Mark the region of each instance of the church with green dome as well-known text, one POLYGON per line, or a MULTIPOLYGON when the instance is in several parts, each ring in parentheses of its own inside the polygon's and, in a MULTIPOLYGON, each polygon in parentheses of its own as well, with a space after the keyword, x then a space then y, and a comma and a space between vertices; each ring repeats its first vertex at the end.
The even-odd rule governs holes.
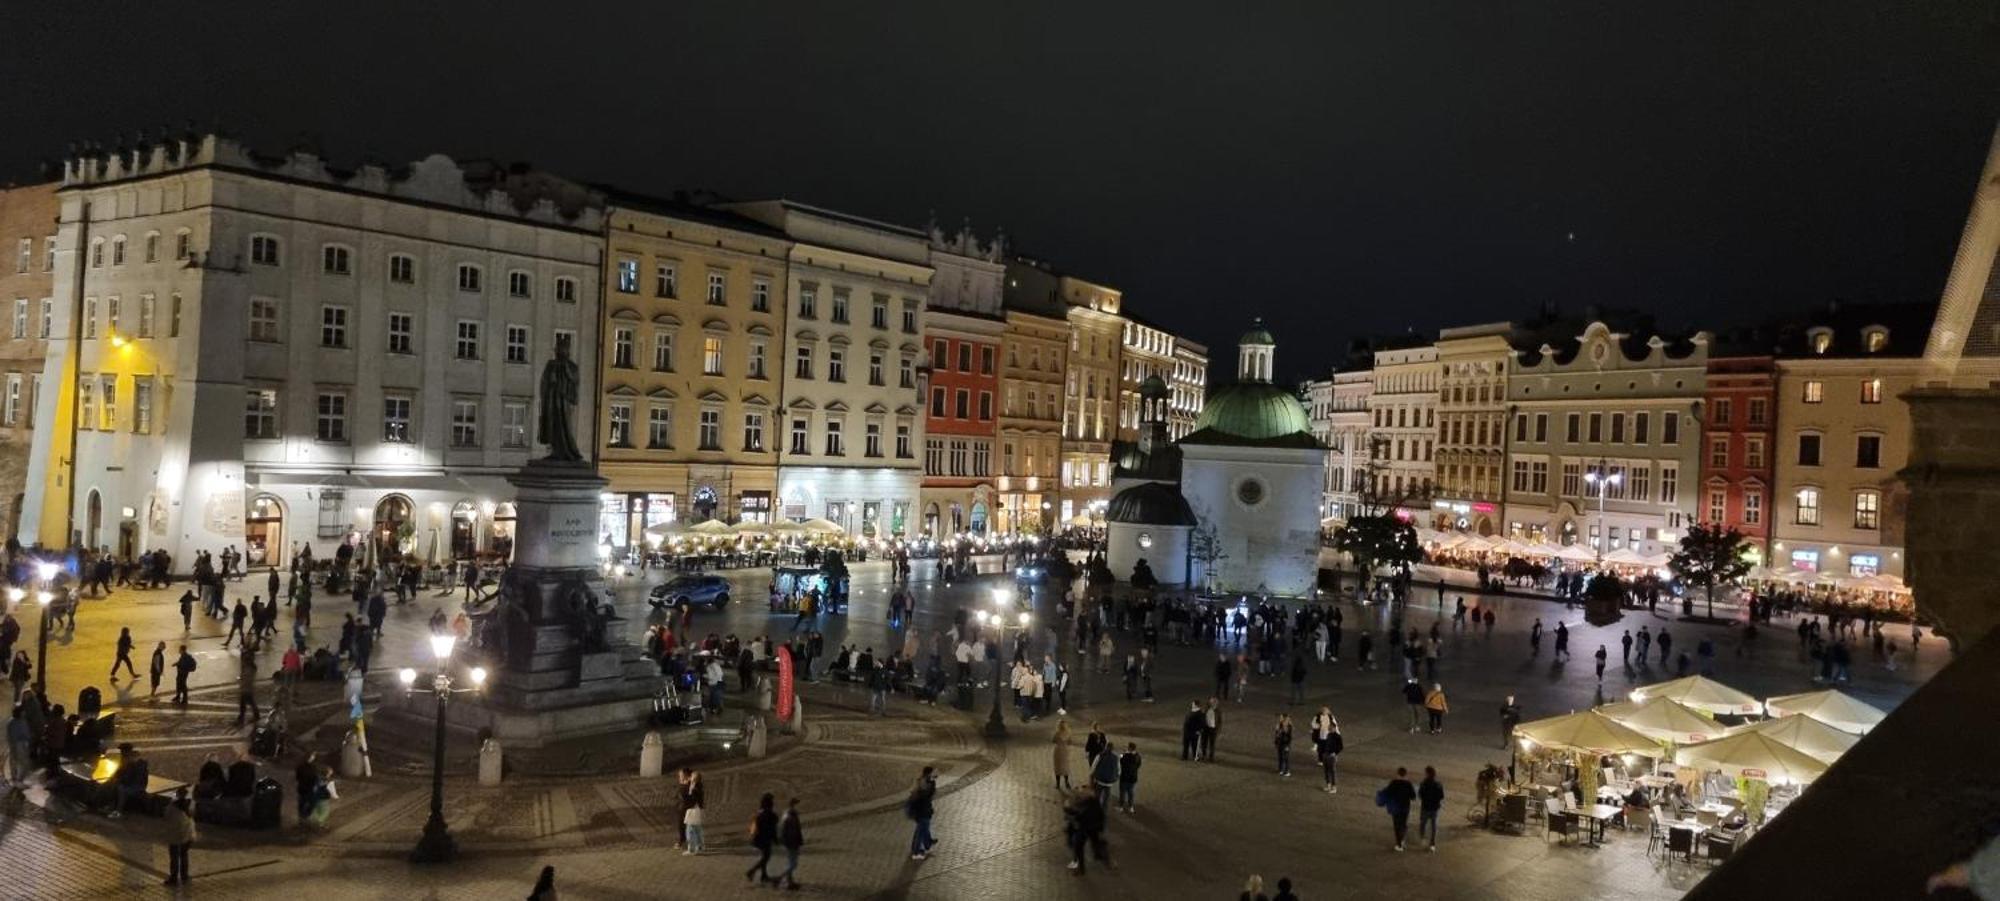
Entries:
POLYGON ((1208 591, 1307 597, 1316 585, 1319 547, 1319 495, 1327 450, 1315 439, 1307 413, 1296 395, 1273 382, 1275 339, 1259 320, 1240 340, 1236 381, 1213 388, 1192 431, 1175 444, 1165 441, 1163 415, 1142 389, 1142 414, 1149 428, 1139 443, 1114 452, 1113 497, 1107 513, 1108 564, 1120 578, 1129 578, 1141 560, 1165 584, 1195 584, 1208 591))

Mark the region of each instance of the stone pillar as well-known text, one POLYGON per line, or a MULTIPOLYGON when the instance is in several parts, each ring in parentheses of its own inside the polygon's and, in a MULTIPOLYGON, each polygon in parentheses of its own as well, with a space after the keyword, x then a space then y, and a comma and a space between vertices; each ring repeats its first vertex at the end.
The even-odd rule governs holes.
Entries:
POLYGON ((1993 542, 2000 533, 2000 388, 1916 388, 1902 395, 1910 410, 1912 434, 1909 464, 1898 474, 1910 490, 1906 522, 1906 575, 1919 611, 1933 620, 1957 648, 1965 647, 2000 625, 2000 605, 1992 591, 1993 542))

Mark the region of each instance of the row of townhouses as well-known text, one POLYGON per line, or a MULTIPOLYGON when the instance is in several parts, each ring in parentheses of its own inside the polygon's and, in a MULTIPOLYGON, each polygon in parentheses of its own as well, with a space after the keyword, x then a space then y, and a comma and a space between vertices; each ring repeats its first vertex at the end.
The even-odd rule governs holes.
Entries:
POLYGON ((195 549, 243 548, 252 563, 278 562, 306 546, 322 557, 341 545, 441 559, 509 551, 515 522, 507 474, 542 452, 535 433, 538 373, 557 352, 571 354, 584 374, 577 424, 608 481, 598 531, 614 549, 637 545, 662 523, 825 518, 865 538, 1035 532, 1102 522, 1113 441, 1137 428, 1137 385, 1156 373, 1173 384, 1175 420, 1191 424, 1206 391, 1206 349, 1125 314, 1120 293, 964 231, 918 230, 786 200, 696 203, 577 183, 542 171, 433 157, 402 166, 337 167, 306 151, 272 157, 208 134, 69 159, 56 182, 0 190, 0 245, 16 254, 0 271, 0 303, 11 302, 11 327, 0 331, 0 494, 8 536, 53 547, 75 543, 127 555, 163 548, 184 563, 195 549))
POLYGON ((1662 335, 1646 328, 1643 317, 1549 318, 1529 325, 1501 322, 1379 342, 1367 356, 1301 388, 1318 435, 1330 450, 1321 511, 1331 522, 1387 507, 1425 528, 1648 554, 1669 551, 1692 523, 1734 526, 1749 537, 1758 560, 1774 567, 1854 575, 1903 575, 1905 489, 1897 475, 1908 459, 1910 421, 1901 394, 1916 384, 1935 305, 1828 306, 1819 311, 1731 334, 1662 335))

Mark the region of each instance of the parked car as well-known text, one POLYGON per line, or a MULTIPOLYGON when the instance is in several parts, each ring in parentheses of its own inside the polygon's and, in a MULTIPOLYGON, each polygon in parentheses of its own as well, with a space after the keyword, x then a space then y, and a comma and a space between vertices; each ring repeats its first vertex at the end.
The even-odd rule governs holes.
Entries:
POLYGON ((654 587, 649 591, 649 602, 656 607, 676 607, 684 603, 694 606, 720 609, 730 602, 730 585, 723 577, 712 575, 682 575, 654 587))

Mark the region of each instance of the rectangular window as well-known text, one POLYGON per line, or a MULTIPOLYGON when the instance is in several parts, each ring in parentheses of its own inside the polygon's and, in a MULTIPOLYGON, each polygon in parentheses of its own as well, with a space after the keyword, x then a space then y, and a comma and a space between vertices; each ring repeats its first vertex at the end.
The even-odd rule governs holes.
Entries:
POLYGON ((32 266, 33 256, 33 238, 22 238, 18 241, 16 273, 27 273, 32 266))
POLYGON ((712 305, 724 305, 726 301, 726 276, 719 272, 709 272, 707 278, 707 302, 712 305))
POLYGON ((1746 423, 1751 426, 1765 426, 1768 413, 1768 405, 1765 398, 1752 398, 1747 401, 1746 408, 1746 423))
POLYGON ((1548 415, 1544 413, 1536 413, 1535 418, 1534 441, 1539 443, 1548 441, 1548 415))
POLYGON ((925 473, 932 476, 941 476, 946 474, 945 467, 944 443, 942 439, 936 438, 926 438, 925 473))
POLYGON ((992 396, 991 392, 982 391, 979 396, 979 420, 992 420, 992 396))
POLYGON ((661 404, 653 404, 648 408, 648 448, 665 449, 672 447, 672 432, 671 407, 661 404))
POLYGON ((29 311, 29 301, 25 298, 18 298, 14 304, 14 310, 12 332, 12 337, 16 339, 25 339, 30 336, 29 311))
POLYGON ((392 283, 403 284, 413 284, 415 280, 414 268, 416 263, 412 256, 401 254, 394 254, 389 257, 388 264, 388 278, 392 283))
POLYGON ((508 293, 511 298, 532 298, 532 277, 530 273, 523 271, 509 271, 508 276, 508 293))
POLYGON ((159 233, 150 233, 144 237, 144 261, 148 263, 156 262, 158 258, 158 250, 160 237, 159 233))
POLYGON ((1718 524, 1726 521, 1726 505, 1727 493, 1725 489, 1719 488, 1712 488, 1707 493, 1707 509, 1706 513, 1708 522, 1718 524))
POLYGON ((847 289, 838 287, 833 289, 831 305, 830 322, 844 324, 849 322, 849 294, 847 289))
POLYGON ((555 298, 558 302, 567 303, 577 303, 577 290, 578 284, 576 279, 568 277, 557 277, 555 281, 555 298))
POLYGON ((93 378, 84 375, 78 379, 78 405, 77 428, 82 429, 93 429, 97 420, 96 391, 97 381, 93 378))
POLYGON ((1865 490, 1857 492, 1855 496, 1854 527, 1858 529, 1877 529, 1879 525, 1879 516, 1880 494, 1875 491, 1865 490))
POLYGON ((411 421, 412 402, 410 398, 405 396, 386 396, 384 400, 383 441, 389 443, 406 444, 412 442, 411 421))
POLYGON ((625 401, 613 401, 608 406, 608 422, 607 438, 609 446, 618 447, 630 447, 632 442, 632 405, 625 401))
POLYGON ((972 372, 972 346, 965 342, 960 342, 958 346, 958 371, 968 373, 972 372))
POLYGON ((835 382, 845 382, 844 373, 845 351, 837 346, 829 350, 829 380, 835 382))
POLYGON ((505 362, 515 364, 525 364, 530 362, 530 331, 527 326, 510 324, 506 327, 504 356, 505 362))
POLYGON ((1588 415, 1588 442, 1593 443, 1600 443, 1603 437, 1602 428, 1603 414, 1593 412, 1588 415))
POLYGON ((7 378, 4 405, 0 405, 0 425, 15 426, 19 419, 22 398, 23 382, 21 373, 8 373, 7 378))
POLYGON ((139 299, 139 311, 136 332, 136 336, 142 338, 153 338, 155 311, 155 294, 142 294, 139 299))
POLYGON ((1512 462, 1512 490, 1518 493, 1528 492, 1530 466, 1529 461, 1518 459, 1512 462))
POLYGON ((106 315, 107 335, 116 338, 120 332, 122 314, 122 303, 120 298, 116 296, 106 297, 106 315))
POLYGON ((807 346, 801 346, 796 349, 795 368, 795 377, 803 379, 813 379, 813 353, 811 348, 807 346))
POLYGON ((798 316, 802 319, 816 319, 816 311, 817 287, 814 283, 803 283, 799 284, 799 305, 798 316))
POLYGON ((106 375, 101 377, 102 413, 100 428, 107 431, 115 430, 118 425, 117 388, 118 378, 114 375, 106 375))
POLYGON ((770 284, 766 279, 753 279, 751 306, 753 312, 769 312, 770 284))
POLYGON ((868 376, 868 384, 872 386, 884 386, 884 364, 883 355, 878 352, 872 352, 869 357, 868 376))
POLYGON ((871 326, 876 329, 887 330, 888 305, 886 297, 876 296, 872 302, 871 311, 871 326))
POLYGON ((275 439, 277 435, 277 394, 276 390, 250 389, 246 392, 245 423, 244 438, 249 439, 275 439))
POLYGON ((1639 412, 1634 414, 1633 431, 1633 445, 1645 445, 1649 439, 1650 414, 1646 412, 1639 412))
POLYGON ((764 416, 760 413, 746 413, 744 418, 743 447, 744 451, 761 452, 764 448, 764 416))
POLYGON ((825 440, 825 453, 830 456, 839 456, 843 454, 844 450, 843 446, 842 421, 836 418, 829 418, 826 425, 825 440))
POLYGON ((911 425, 899 423, 896 428, 896 456, 900 459, 912 459, 911 425))
POLYGON ((1629 498, 1634 501, 1650 501, 1650 466, 1645 464, 1635 464, 1629 471, 1628 475, 1629 483, 1629 498))
POLYGON ((1817 526, 1820 522, 1819 509, 1819 492, 1817 488, 1799 488, 1795 494, 1796 507, 1795 516, 1795 522, 1799 525, 1817 526))
POLYGON ((1761 521, 1762 494, 1760 490, 1752 488, 1744 490, 1742 520, 1745 525, 1759 525, 1761 521))
POLYGON ((347 346, 347 334, 348 312, 347 307, 328 305, 322 307, 321 340, 322 347, 343 348, 347 346))
POLYGON ((903 356, 899 363, 899 387, 906 388, 915 388, 914 367, 914 360, 908 356, 903 356))
POLYGON ((616 288, 619 293, 630 294, 638 293, 638 262, 634 259, 620 258, 616 264, 616 288))
POLYGON ((809 453, 809 420, 802 418, 792 418, 791 423, 790 453, 803 455, 809 453))
POLYGON ((1673 411, 1667 411, 1662 413, 1662 432, 1661 441, 1662 445, 1672 446, 1678 444, 1678 435, 1680 423, 1680 417, 1678 413, 1673 411))
POLYGON ((94 339, 97 335, 97 314, 98 306, 97 299, 93 297, 86 297, 83 306, 82 338, 87 339, 94 339))
POLYGON ((461 264, 457 270, 457 280, 459 291, 478 294, 482 289, 482 271, 479 267, 468 264, 461 264))
POLYGON ((864 452, 867 457, 878 458, 882 456, 882 428, 880 423, 872 421, 865 424, 865 443, 864 452))
POLYGON ((946 370, 949 358, 948 349, 948 343, 945 339, 939 338, 933 340, 931 352, 931 367, 934 372, 946 370))
POLYGON ((1821 462, 1821 436, 1817 434, 1807 433, 1798 435, 1798 443, 1797 464, 1803 466, 1819 466, 1821 462))
POLYGON ((955 419, 970 419, 970 395, 968 389, 956 389, 955 394, 955 419))
POLYGON ((1821 403, 1823 399, 1824 384, 1818 380, 1808 380, 1803 383, 1802 390, 1802 402, 1809 404, 1821 403))
POLYGON ((723 375, 723 368, 724 350, 722 337, 708 334, 704 339, 704 360, 703 369, 705 375, 723 375))
POLYGON ((1732 404, 1730 398, 1718 398, 1713 401, 1712 414, 1712 422, 1719 426, 1729 426, 1732 416, 1732 404))
POLYGON ((1757 436, 1746 437, 1745 452, 1745 467, 1752 469, 1762 469, 1765 465, 1765 449, 1764 438, 1757 436))
POLYGON ((1713 468, 1726 468, 1728 464, 1728 454, 1729 440, 1727 436, 1711 436, 1709 452, 1709 466, 1713 468))
POLYGON ((1878 378, 1864 379, 1861 384, 1861 391, 1860 402, 1864 404, 1880 404, 1882 399, 1882 380, 1878 378))
POLYGON ((1549 465, 1546 460, 1538 459, 1532 462, 1531 468, 1530 491, 1536 494, 1547 494, 1549 478, 1549 465))
POLYGON ((1660 474, 1660 494, 1659 499, 1662 504, 1669 505, 1676 504, 1678 499, 1678 472, 1677 467, 1670 465, 1663 465, 1660 474))
POLYGON ((722 449, 720 441, 720 426, 721 410, 710 408, 700 410, 698 422, 698 435, 699 449, 713 451, 722 449))
POLYGON ((451 427, 451 446, 461 448, 473 448, 479 446, 479 402, 475 400, 454 400, 451 427))
POLYGON ((480 356, 480 323, 473 320, 460 320, 457 324, 455 347, 455 357, 462 360, 477 360, 480 356))
POLYGON ((1566 423, 1566 441, 1573 444, 1581 441, 1580 427, 1581 417, 1579 413, 1568 413, 1566 423))
POLYGON ((674 365, 674 348, 675 332, 667 330, 656 330, 654 334, 653 363, 653 370, 659 372, 672 372, 674 365))
POLYGON ((266 235, 257 235, 250 238, 251 262, 258 265, 273 266, 279 265, 279 258, 280 254, 278 241, 275 237, 266 235))
POLYGON ((347 397, 344 393, 334 392, 320 392, 317 397, 316 410, 316 436, 319 441, 343 443, 348 440, 347 419, 347 397))
MULTIPOLYGON (((182 316, 182 296, 174 293, 171 297, 170 316, 170 328, 168 337, 176 339, 180 335, 182 316)), ((47 337, 48 324, 51 317, 50 308, 50 302, 45 300, 44 307, 43 327, 44 337, 47 337)))
POLYGON ((1515 421, 1515 429, 1514 440, 1517 442, 1525 442, 1528 440, 1529 428, 1528 429, 1529 420, 1526 413, 1516 414, 1515 421))
POLYGON ((266 342, 276 342, 280 340, 279 313, 277 301, 273 299, 252 297, 249 302, 248 340, 266 342))
MULTIPOLYGON (((902 308, 901 325, 903 333, 913 335, 918 333, 918 302, 911 299, 904 299, 902 308)), ((906 454, 899 454, 899 456, 909 456, 906 454)))
POLYGON ((398 354, 413 354, 413 314, 392 312, 387 316, 387 352, 398 354))
POLYGON ((1856 467, 1864 469, 1875 469, 1881 467, 1881 435, 1866 434, 1858 436, 1856 448, 1856 467))
POLYGON ((527 434, 528 404, 519 402, 510 402, 502 404, 502 445, 508 448, 525 448, 527 444, 527 434))
POLYGON ((614 342, 613 357, 611 365, 617 368, 634 368, 634 329, 630 327, 618 327, 613 330, 614 342))
POLYGON ((749 353, 747 370, 749 379, 767 379, 766 368, 766 345, 761 341, 754 341, 749 344, 749 353))
POLYGON ((343 276, 351 274, 351 252, 348 248, 336 245, 325 245, 323 249, 323 273, 331 275, 339 275, 343 276))

